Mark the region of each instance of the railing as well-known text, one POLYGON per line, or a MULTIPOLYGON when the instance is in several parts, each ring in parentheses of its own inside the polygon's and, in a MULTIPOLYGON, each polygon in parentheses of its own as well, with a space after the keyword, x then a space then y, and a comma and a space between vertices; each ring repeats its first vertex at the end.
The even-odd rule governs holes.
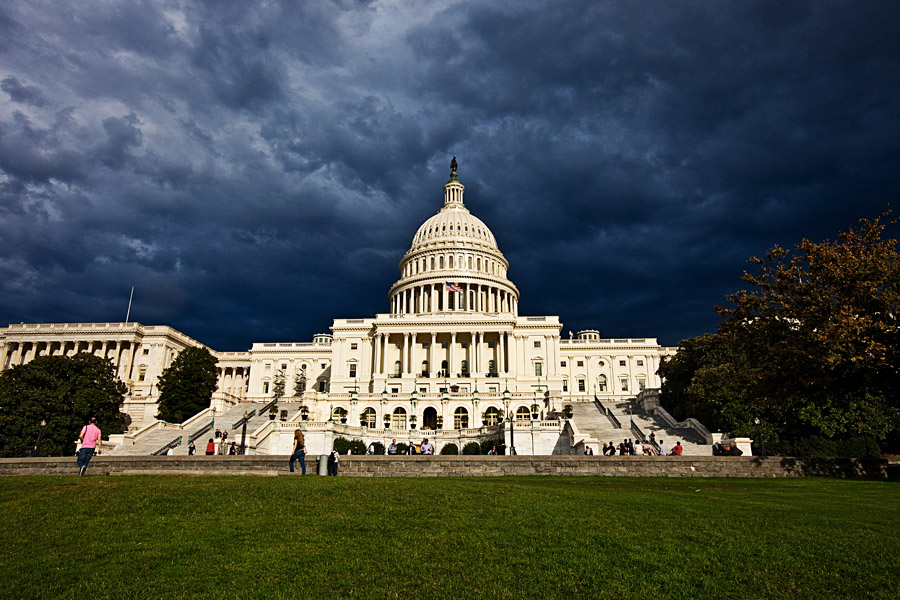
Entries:
POLYGON ((233 430, 237 428, 242 425, 245 421, 249 421, 252 417, 256 416, 257 412, 255 408, 247 413, 247 417, 243 417, 233 424, 232 423, 231 429, 233 430))
POLYGON ((188 443, 192 442, 204 435, 207 431, 211 431, 213 425, 211 421, 210 423, 206 425, 192 434, 188 438, 188 443))
POLYGON ((277 396, 276 398, 266 404, 262 407, 258 409, 257 414, 261 415, 270 409, 274 406, 276 406, 279 399, 277 396))
POLYGON ((174 448, 181 444, 182 440, 182 436, 178 436, 178 437, 169 442, 151 454, 153 456, 159 456, 165 454, 169 448, 174 448))
POLYGON ((615 428, 620 429, 622 428, 622 425, 610 409, 609 409, 598 400, 594 400, 595 404, 605 416, 607 416, 610 421, 615 428))
POLYGON ((643 441, 647 438, 637 424, 636 425, 632 420, 631 425, 631 431, 634 436, 636 440, 643 441))

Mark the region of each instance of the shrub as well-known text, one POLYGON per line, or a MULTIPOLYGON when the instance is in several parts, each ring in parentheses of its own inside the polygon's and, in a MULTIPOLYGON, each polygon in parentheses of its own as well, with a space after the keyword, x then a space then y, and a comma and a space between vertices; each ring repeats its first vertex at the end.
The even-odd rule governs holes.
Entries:
POLYGON ((499 447, 500 443, 497 439, 488 439, 482 441, 480 445, 480 453, 484 455, 488 455, 492 447, 499 447))
POLYGON ((397 444, 397 449, 398 455, 404 455, 406 454, 408 449, 408 445, 405 443, 401 442, 397 444))
POLYGON ((441 448, 440 455, 458 455, 459 451, 457 445, 453 443, 448 443, 441 448))
POLYGON ((481 454, 481 445, 477 442, 473 441, 468 443, 463 447, 462 454, 465 455, 477 455, 481 454))
POLYGON ((338 454, 345 455, 349 449, 355 449, 355 454, 365 454, 366 450, 366 446, 364 442, 360 440, 349 440, 343 437, 339 437, 334 440, 334 449, 338 451, 338 454))

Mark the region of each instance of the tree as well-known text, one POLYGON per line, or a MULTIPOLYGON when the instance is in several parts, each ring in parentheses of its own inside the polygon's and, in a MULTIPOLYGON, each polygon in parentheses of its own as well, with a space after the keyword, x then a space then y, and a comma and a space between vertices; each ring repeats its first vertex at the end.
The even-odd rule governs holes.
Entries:
POLYGON ((116 378, 115 369, 111 361, 86 353, 80 353, 71 357, 61 356, 41 356, 24 365, 16 365, 0 373, 0 456, 7 457, 23 456, 27 450, 32 450, 41 432, 41 421, 46 421, 38 454, 45 456, 74 455, 76 440, 81 429, 92 417, 96 417, 104 435, 124 432, 130 423, 130 416, 121 412, 126 386, 116 378))
POLYGON ((217 386, 218 375, 216 358, 206 348, 188 347, 178 354, 169 367, 164 370, 157 383, 160 394, 158 419, 179 424, 210 406, 212 395, 217 386))
POLYGON ((750 287, 729 295, 730 306, 716 308, 721 318, 718 333, 682 342, 680 353, 659 368, 665 380, 662 400, 677 417, 692 416, 708 420, 710 426, 743 435, 755 435, 754 419, 759 417, 765 438, 795 441, 815 436, 845 440, 857 434, 862 422, 878 440, 900 430, 900 355, 900 260, 895 239, 882 239, 886 223, 897 223, 886 214, 874 220, 861 220, 858 227, 840 234, 836 241, 814 242, 804 239, 791 251, 776 246, 763 257, 749 260, 755 269, 741 277, 750 287))

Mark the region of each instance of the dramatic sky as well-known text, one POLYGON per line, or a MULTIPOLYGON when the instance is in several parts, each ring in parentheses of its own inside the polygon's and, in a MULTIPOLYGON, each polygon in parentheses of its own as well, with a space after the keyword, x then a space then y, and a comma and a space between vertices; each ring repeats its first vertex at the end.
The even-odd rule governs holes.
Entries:
POLYGON ((6 0, 0 4, 0 323, 124 321, 133 284, 132 321, 172 326, 218 350, 246 350, 253 341, 308 341, 336 318, 366 318, 389 309, 387 294, 417 227, 440 208, 451 156, 457 156, 467 206, 492 229, 510 265, 509 276, 521 291, 520 314, 559 315, 567 332, 591 327, 610 337, 657 337, 666 345, 716 329, 714 306, 739 287, 746 260, 777 244, 832 238, 864 217, 878 216, 900 192, 900 2, 892 1, 737 2, 637 1, 334 2, 6 0))

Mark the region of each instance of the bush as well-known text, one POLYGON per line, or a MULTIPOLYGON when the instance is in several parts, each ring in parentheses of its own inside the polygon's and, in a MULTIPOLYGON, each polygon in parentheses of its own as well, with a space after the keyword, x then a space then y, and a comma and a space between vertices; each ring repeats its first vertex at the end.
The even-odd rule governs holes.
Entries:
POLYGON ((834 440, 818 436, 812 436, 798 441, 796 446, 797 456, 804 457, 830 457, 851 458, 876 457, 880 456, 880 448, 875 440, 868 438, 868 455, 866 451, 867 440, 862 436, 851 438, 847 440, 834 440))
POLYGON ((441 455, 458 455, 459 451, 457 445, 453 443, 450 443, 443 446, 440 452, 441 455))
POLYGON ((481 447, 479 452, 483 455, 488 455, 492 447, 500 447, 500 442, 495 439, 488 439, 482 441, 480 445, 481 447))
POLYGON ((362 440, 349 440, 343 437, 339 437, 334 440, 334 449, 338 451, 338 454, 345 455, 349 449, 355 449, 355 454, 365 454, 366 450, 366 446, 362 440))
POLYGON ((481 454, 481 445, 477 442, 473 441, 468 443, 463 447, 462 454, 465 455, 477 455, 481 454))
POLYGON ((408 449, 408 445, 402 442, 401 442, 397 444, 397 449, 398 455, 404 455, 406 454, 408 449))

